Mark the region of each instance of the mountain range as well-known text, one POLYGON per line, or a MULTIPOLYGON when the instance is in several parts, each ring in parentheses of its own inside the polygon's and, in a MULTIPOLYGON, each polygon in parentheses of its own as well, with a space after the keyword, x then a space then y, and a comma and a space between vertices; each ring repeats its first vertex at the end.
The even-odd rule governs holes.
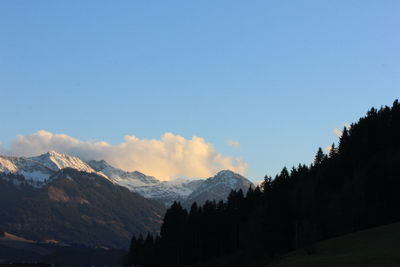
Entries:
POLYGON ((229 170, 221 171, 211 178, 194 180, 188 179, 178 179, 170 181, 161 181, 156 178, 137 171, 130 172, 114 167, 103 160, 98 161, 94 160, 84 161, 79 158, 59 153, 54 150, 41 155, 32 157, 16 157, 0 156, 0 232, 6 232, 29 239, 44 242, 51 240, 60 244, 69 244, 74 243, 92 247, 104 247, 127 248, 131 235, 149 232, 158 233, 166 207, 178 200, 188 208, 194 202, 201 204, 208 200, 225 200, 231 190, 247 190, 254 185, 244 177, 229 170))
POLYGON ((246 192, 248 188, 254 186, 249 180, 238 174, 228 170, 221 171, 214 176, 207 179, 199 179, 195 180, 182 178, 169 181, 161 181, 152 176, 148 176, 138 171, 129 172, 115 167, 103 160, 92 160, 85 162, 79 158, 59 153, 55 151, 51 151, 44 154, 33 157, 12 157, 0 156, 0 174, 17 174, 23 178, 19 182, 14 179, 13 183, 18 183, 23 182, 35 187, 40 188, 50 181, 50 177, 59 171, 65 168, 71 168, 79 171, 98 175, 112 182, 113 184, 128 188, 130 191, 135 192, 148 199, 152 199, 162 203, 168 207, 175 201, 192 204, 194 202, 203 203, 207 200, 224 200, 231 190, 237 190, 241 189, 246 192))

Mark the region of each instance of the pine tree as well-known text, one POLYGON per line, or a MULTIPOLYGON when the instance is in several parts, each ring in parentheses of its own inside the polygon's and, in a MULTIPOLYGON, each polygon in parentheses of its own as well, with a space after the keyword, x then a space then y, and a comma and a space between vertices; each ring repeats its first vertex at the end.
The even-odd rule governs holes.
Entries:
POLYGON ((261 184, 262 191, 265 193, 266 192, 270 192, 272 189, 272 180, 271 176, 266 175, 264 178, 264 180, 261 184))
POLYGON ((314 162, 314 166, 318 166, 324 161, 325 157, 325 155, 321 147, 320 146, 315 157, 314 162))
POLYGON ((343 154, 349 137, 349 135, 348 131, 346 127, 345 126, 342 132, 342 134, 340 138, 339 144, 339 148, 338 150, 339 154, 343 154))
POLYGON ((280 179, 287 180, 290 176, 287 168, 285 167, 284 167, 281 172, 279 176, 280 179))
POLYGON ((329 158, 331 158, 335 157, 337 153, 335 145, 335 143, 332 143, 332 145, 329 152, 329 158))

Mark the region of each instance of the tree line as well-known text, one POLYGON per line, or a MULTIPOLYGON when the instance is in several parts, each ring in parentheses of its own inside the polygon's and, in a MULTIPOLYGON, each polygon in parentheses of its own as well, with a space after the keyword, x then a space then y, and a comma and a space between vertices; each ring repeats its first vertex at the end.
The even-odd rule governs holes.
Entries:
POLYGON ((125 263, 135 266, 184 266, 244 251, 261 251, 272 258, 297 248, 304 248, 309 253, 314 253, 314 243, 318 241, 371 227, 398 221, 400 216, 400 106, 397 99, 391 107, 386 106, 379 109, 372 108, 356 123, 344 128, 337 146, 333 143, 327 154, 319 147, 314 162, 308 166, 301 164, 288 170, 285 166, 274 178, 266 175, 262 185, 254 189, 250 188, 246 194, 241 191, 232 191, 225 202, 208 201, 200 207, 195 202, 187 212, 177 201, 167 210, 159 235, 152 235, 133 237, 128 255, 124 259, 125 263))

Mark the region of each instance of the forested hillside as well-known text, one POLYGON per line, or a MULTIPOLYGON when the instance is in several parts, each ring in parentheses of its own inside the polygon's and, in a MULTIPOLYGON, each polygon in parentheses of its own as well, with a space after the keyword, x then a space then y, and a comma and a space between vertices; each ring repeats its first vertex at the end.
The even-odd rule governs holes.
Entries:
POLYGON ((133 237, 129 254, 125 260, 137 266, 179 266, 188 265, 235 253, 250 251, 262 251, 263 256, 273 257, 298 248, 305 248, 309 254, 314 253, 313 244, 318 241, 368 228, 393 222, 400 221, 400 105, 396 99, 392 107, 373 108, 359 121, 344 129, 338 145, 333 144, 327 156, 320 147, 311 166, 300 165, 289 170, 285 167, 275 178, 266 176, 262 186, 248 191, 245 196, 242 191, 231 193, 227 202, 206 202, 201 208, 194 204, 188 212, 179 203, 175 203, 167 210, 159 237, 133 237))

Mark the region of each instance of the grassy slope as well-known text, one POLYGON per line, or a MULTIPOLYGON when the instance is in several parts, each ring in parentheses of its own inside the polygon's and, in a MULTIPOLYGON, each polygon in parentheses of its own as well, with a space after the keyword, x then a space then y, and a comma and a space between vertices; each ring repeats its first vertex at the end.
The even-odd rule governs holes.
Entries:
POLYGON ((298 250, 284 256, 280 259, 266 266, 271 267, 287 267, 324 266, 400 266, 400 223, 395 223, 389 225, 373 228, 339 237, 323 241, 317 244, 316 249, 316 253, 312 255, 308 255, 304 250, 298 250))

